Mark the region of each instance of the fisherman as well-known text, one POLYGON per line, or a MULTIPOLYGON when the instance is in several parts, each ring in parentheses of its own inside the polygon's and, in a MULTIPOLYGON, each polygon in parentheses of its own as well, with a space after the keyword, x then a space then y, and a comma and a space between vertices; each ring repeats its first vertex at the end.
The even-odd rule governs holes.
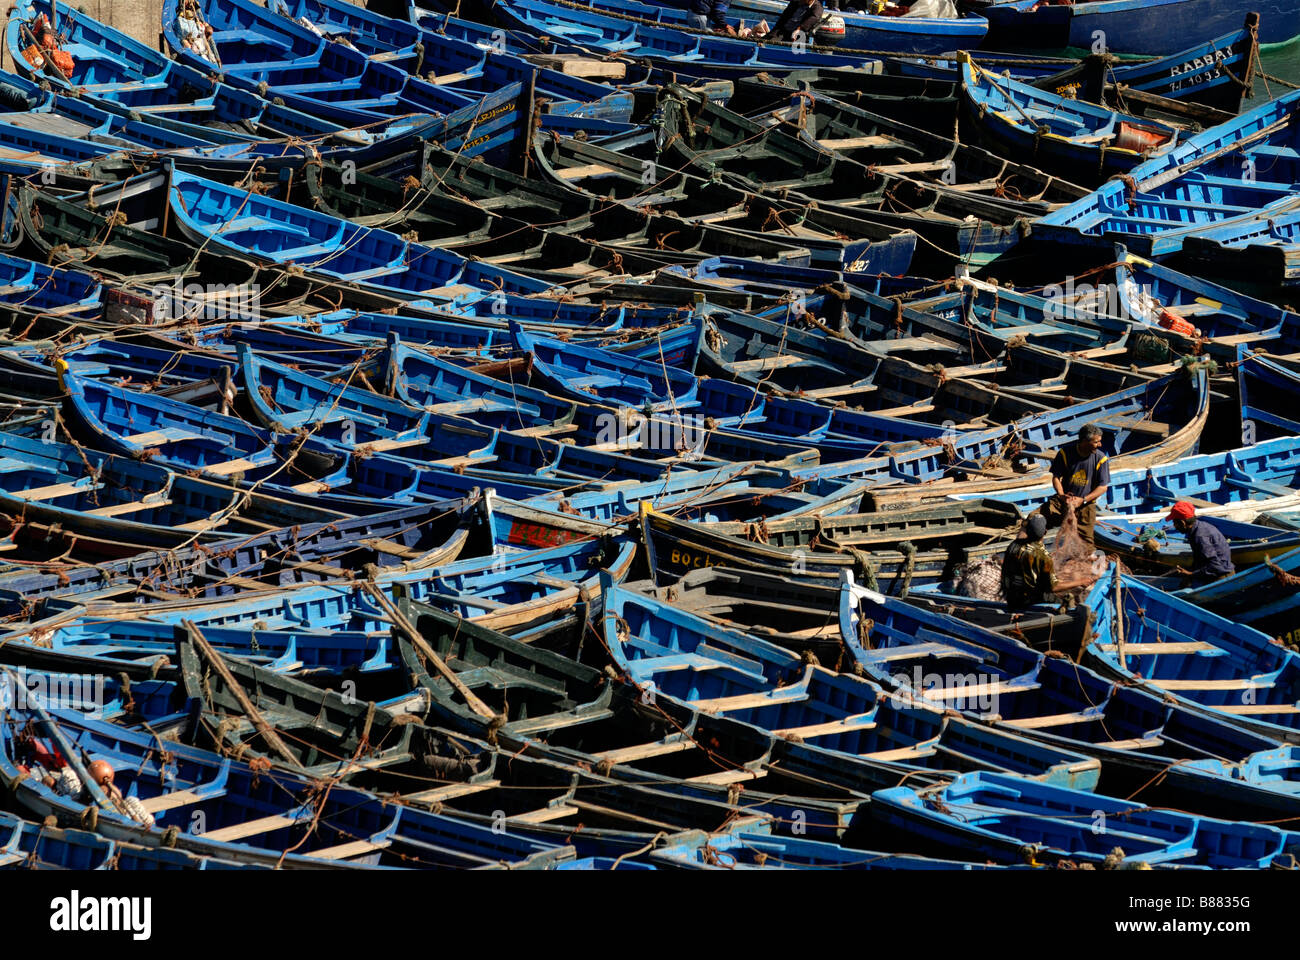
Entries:
POLYGON ((797 35, 806 40, 811 40, 815 29, 825 16, 825 10, 821 0, 791 0, 785 8, 771 29, 761 40, 774 39, 787 42, 793 41, 797 35))
POLYGON ((1055 595, 1089 586, 1096 578, 1083 578, 1073 581, 1059 581, 1054 572, 1054 563, 1043 542, 1047 527, 1047 519, 1036 512, 1025 519, 1021 536, 1011 543, 1003 556, 1001 578, 1003 596, 1008 609, 1022 609, 1034 604, 1055 601, 1055 595))
POLYGON ((1063 446, 1052 461, 1050 471, 1055 492, 1035 513, 1044 516, 1050 528, 1059 526, 1070 511, 1074 511, 1077 517, 1079 538, 1091 549, 1095 549, 1094 534, 1098 500, 1105 495, 1110 480, 1109 457, 1102 450, 1102 431, 1096 425, 1088 424, 1080 429, 1076 443, 1063 446))
POLYGON ((688 26, 698 30, 712 30, 732 36, 736 36, 736 30, 726 21, 726 14, 731 0, 690 0, 688 11, 688 26))
POLYGON ((1234 574, 1235 568, 1231 561, 1231 551, 1227 539, 1215 526, 1197 520, 1194 506, 1186 501, 1177 501, 1167 517, 1178 531, 1186 536, 1192 552, 1192 568, 1179 571, 1182 576, 1192 579, 1196 585, 1203 585, 1234 574))

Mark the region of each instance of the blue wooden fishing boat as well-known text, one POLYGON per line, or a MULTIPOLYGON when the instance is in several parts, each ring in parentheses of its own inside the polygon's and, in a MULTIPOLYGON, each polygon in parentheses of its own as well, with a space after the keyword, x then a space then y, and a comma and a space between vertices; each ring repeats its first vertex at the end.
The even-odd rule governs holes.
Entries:
MULTIPOLYGON (((1094 103, 1108 103, 1121 84, 1130 102, 1151 95, 1204 105, 1233 115, 1241 111, 1243 99, 1250 93, 1248 73, 1258 55, 1258 14, 1246 13, 1243 29, 1225 34, 1153 60, 1134 62, 1123 60, 1106 64, 1106 54, 1093 54, 1076 67, 1065 68, 1059 73, 1032 80, 1036 86, 1062 94, 1074 93, 1094 103)), ((997 4, 1000 10, 1011 10, 1009 5, 997 4)))
POLYGON ((877 588, 894 596, 905 596, 917 586, 949 581, 958 569, 986 557, 1000 556, 1005 550, 1005 538, 1013 534, 1019 522, 1018 510, 1003 510, 995 500, 954 503, 943 502, 918 508, 880 513, 800 516, 752 521, 703 523, 686 521, 647 507, 642 509, 641 524, 651 577, 665 584, 691 570, 714 566, 785 574, 791 579, 837 583, 840 571, 848 568, 876 582, 877 588))
POLYGON ((1099 765, 1080 756, 1043 750, 1023 738, 943 716, 941 708, 904 706, 886 697, 880 687, 854 676, 833 674, 768 641, 720 628, 656 599, 608 584, 605 589, 604 637, 614 660, 646 697, 667 696, 689 704, 692 708, 747 723, 830 750, 863 759, 926 769, 1004 769, 1022 776, 1090 788, 1095 784, 1099 765))
POLYGON ((1066 98, 1008 78, 997 77, 967 56, 962 62, 962 92, 969 125, 995 149, 1012 156, 1028 156, 1031 164, 1083 184, 1099 183, 1114 174, 1125 172, 1174 146, 1180 138, 1180 129, 1154 120, 1127 115, 1080 100, 1066 98))
POLYGON ((137 459, 151 459, 163 465, 220 477, 252 473, 275 464, 275 437, 237 418, 199 409, 189 404, 149 394, 138 393, 62 370, 61 380, 67 392, 66 408, 72 421, 98 438, 109 451, 137 459))
MULTIPOLYGON (((1178 567, 1190 567, 1192 563, 1191 548, 1186 536, 1173 529, 1171 524, 1152 523, 1121 516, 1099 518, 1095 530, 1097 547, 1105 552, 1142 558, 1149 562, 1178 567)), ((1242 569, 1289 551, 1300 545, 1300 531, 1293 531, 1214 516, 1207 516, 1201 521, 1218 530, 1227 539, 1234 567, 1242 569)))
POLYGON ((53 315, 71 321, 94 319, 101 311, 102 281, 87 272, 57 268, 8 254, 0 254, 0 302, 8 307, 53 315))
POLYGON ((1004 468, 1000 475, 988 458, 1015 459, 1028 450, 1052 451, 1077 440, 1077 432, 1085 423, 1097 423, 1105 435, 1113 430, 1112 460, 1117 470, 1131 463, 1154 465, 1175 460, 1195 450, 1209 410, 1208 376, 1203 368, 1179 372, 1086 402, 1025 417, 1009 425, 956 434, 947 448, 924 444, 905 445, 860 463, 850 462, 819 468, 822 476, 871 478, 875 481, 864 502, 872 509, 888 509, 930 498, 965 493, 980 493, 1023 502, 1018 488, 1036 486, 1040 470, 1046 470, 1047 457, 1030 456, 1038 463, 1027 471, 1004 468), (1159 410, 1171 420, 1150 419, 1159 410), (966 466, 974 469, 961 480, 966 466))
POLYGON ((238 350, 242 382, 249 402, 258 420, 267 428, 277 433, 291 434, 304 429, 322 440, 353 447, 369 445, 373 453, 421 440, 429 421, 428 412, 350 384, 366 382, 354 373, 328 380, 302 373, 288 366, 271 361, 254 352, 246 343, 239 343, 238 350))
MULTIPOLYGON (((1240 346, 1260 346, 1280 355, 1300 352, 1300 317, 1294 311, 1195 276, 1173 270, 1127 251, 1122 245, 1117 245, 1113 293, 1121 315, 1146 323, 1145 334, 1159 336, 1170 345, 1170 353, 1184 353, 1194 336, 1202 352, 1221 361, 1235 361, 1240 346), (1190 335, 1178 320, 1194 328, 1190 335)), ((1103 296, 1109 300, 1112 289, 1106 289, 1103 296)), ((1103 295, 1102 286, 1096 287, 1099 298, 1103 295)))
MULTIPOLYGON (((980 16, 966 16, 953 19, 881 16, 844 11, 844 50, 820 56, 841 56, 841 62, 884 53, 939 53, 947 50, 977 46, 987 31, 987 23, 980 16)), ((627 28, 648 20, 679 34, 678 44, 699 39, 699 34, 687 26, 685 10, 672 7, 658 7, 630 0, 588 1, 570 8, 530 1, 521 12, 515 4, 493 4, 493 10, 518 29, 534 33, 545 33, 550 21, 563 17, 575 25, 569 30, 554 30, 557 36, 583 44, 589 42, 577 26, 591 27, 598 15, 605 21, 623 22, 627 28)), ((728 21, 735 26, 741 18, 762 19, 775 23, 784 7, 766 0, 746 0, 729 11, 728 21)), ((698 52, 704 57, 731 62, 718 54, 730 49, 702 41, 698 52)), ((757 48, 763 60, 774 60, 772 49, 797 57, 803 50, 765 45, 757 48)), ((651 27, 643 31, 651 41, 658 38, 651 27)), ((784 58, 771 65, 791 63, 784 58)))
MULTIPOLYGON (((977 14, 965 14, 954 18, 880 15, 846 9, 835 13, 842 22, 842 29, 824 24, 814 27, 811 44, 846 52, 879 54, 884 52, 921 53, 977 47, 987 31, 987 24, 977 14)), ((586 6, 619 16, 626 16, 652 20, 681 29, 694 29, 687 26, 686 5, 679 0, 668 7, 658 7, 635 0, 587 0, 586 6)), ((741 0, 727 9, 727 22, 737 28, 746 20, 776 22, 785 8, 774 0, 741 0)))
MULTIPOLYGON (((276 498, 320 504, 349 516, 385 510, 385 501, 402 502, 456 498, 468 495, 476 484, 465 484, 459 488, 431 487, 420 464, 382 455, 355 458, 339 445, 294 432, 280 433, 255 427, 237 417, 209 411, 179 400, 120 388, 68 371, 61 376, 69 394, 65 403, 71 421, 112 452, 155 462, 180 471, 195 471, 214 479, 254 488, 276 498)), ((414 413, 421 423, 426 415, 414 413)), ((411 440, 423 444, 423 436, 411 440)))
POLYGON ((341 127, 288 107, 270 103, 261 97, 209 78, 210 70, 185 67, 149 47, 59 0, 32 0, 19 8, 6 25, 6 43, 12 64, 28 76, 65 92, 74 89, 92 102, 131 110, 146 118, 237 130, 243 125, 265 135, 315 137, 337 133, 341 127), (32 45, 31 24, 43 14, 63 38, 61 49, 73 56, 72 74, 65 77, 59 69, 30 64, 22 52, 32 45))
POLYGON ((198 856, 181 851, 154 849, 109 840, 90 831, 54 828, 24 820, 11 814, 2 814, 0 818, 0 832, 6 839, 0 858, 3 869, 153 870, 256 869, 254 865, 243 865, 210 857, 198 856))
POLYGON ((1275 0, 1269 3, 1212 3, 1207 0, 1107 0, 1063 5, 1039 3, 1035 0, 1016 0, 989 4, 981 8, 989 24, 988 43, 993 46, 1025 46, 1057 50, 1068 47, 1096 50, 1100 32, 1103 53, 1173 55, 1192 43, 1236 30, 1250 12, 1258 12, 1262 18, 1257 37, 1260 43, 1285 43, 1297 35, 1300 10, 1291 0, 1275 0))
MULTIPOLYGON (((599 569, 608 568, 619 581, 627 575, 635 555, 635 545, 629 541, 587 540, 545 550, 461 560, 440 567, 382 574, 376 585, 388 594, 396 593, 428 604, 445 605, 467 619, 492 628, 518 629, 572 609, 577 604, 597 601, 600 596, 599 569)), ((362 582, 334 581, 292 589, 244 594, 235 599, 222 598, 150 603, 147 617, 155 622, 177 624, 187 620, 201 627, 249 627, 261 621, 271 629, 302 627, 372 633, 386 628, 385 613, 362 582)))
POLYGON ((1086 601, 1094 613, 1094 627, 1100 639, 1084 649, 1084 659, 1101 671, 1170 697, 1196 711, 1207 713, 1284 742, 1300 742, 1296 729, 1300 710, 1300 658, 1255 629, 1225 619, 1117 571, 1114 576, 1101 579, 1091 590, 1086 601))
MULTIPOLYGON (((1190 456, 1142 469, 1113 469, 1107 491, 1099 503, 1100 514, 1119 514, 1150 521, 1162 519, 1177 500, 1187 500, 1197 507, 1198 516, 1219 516, 1251 522, 1263 512, 1292 509, 1300 505, 1300 439, 1285 437, 1223 452, 1190 456)), ((1050 486, 1044 485, 1005 491, 999 498, 1029 513, 1053 494, 1050 486)))
POLYGON ((1300 571, 1300 549, 1295 549, 1272 557, 1267 561, 1238 571, 1233 575, 1204 585, 1188 587, 1179 582, 1168 582, 1162 578, 1153 581, 1156 585, 1180 598, 1234 622, 1252 627, 1293 647, 1300 638, 1296 612, 1300 599, 1290 579, 1300 571))
POLYGON ((412 349, 390 331, 387 338, 385 383, 390 391, 409 405, 443 415, 471 417, 477 422, 497 428, 531 430, 540 435, 547 428, 562 428, 574 419, 575 405, 513 380, 506 382, 479 373, 431 354, 412 349))
POLYGON ((1238 270, 1244 275, 1259 282, 1293 286, 1300 282, 1300 214, 1290 208, 1272 216, 1261 216, 1211 227, 1185 238, 1184 248, 1187 259, 1198 266, 1222 275, 1238 270))
POLYGON ((156 737, 58 711, 31 708, 11 711, 0 725, 0 769, 13 784, 18 803, 39 817, 54 816, 65 823, 92 824, 103 837, 154 847, 165 846, 237 861, 290 868, 375 866, 499 868, 503 866, 542 868, 573 856, 572 848, 547 845, 413 808, 394 809, 373 794, 336 784, 321 804, 302 804, 297 797, 309 788, 311 779, 253 767, 183 743, 170 744, 165 758, 158 755, 156 737), (76 778, 76 792, 62 795, 32 774, 33 769, 62 774, 65 769, 76 778), (104 761, 114 769, 107 789, 92 779, 83 756, 104 761), (194 812, 202 812, 206 830, 191 832, 194 812), (330 824, 328 829, 306 829, 317 822, 330 824))
MULTIPOLYGON (((1051 214, 1034 225, 1035 236, 1059 245, 1099 247, 1119 242, 1140 255, 1158 258, 1181 251, 1186 240, 1215 230, 1257 227, 1267 232, 1267 223, 1295 212, 1297 202, 1293 192, 1296 132, 1290 120, 1300 99, 1300 92, 1293 92, 1261 105, 1227 123, 1189 137, 1176 147, 1132 169, 1128 177, 1103 184, 1094 194, 1051 214)), ((1209 267, 1253 279, 1261 275, 1244 264, 1222 259, 1209 267)), ((1265 263, 1264 278, 1278 284, 1283 278, 1276 262, 1265 263)), ((1284 241, 1278 249, 1285 255, 1289 248, 1284 241)))
POLYGON ((549 284, 481 263, 470 262, 454 253, 410 242, 390 232, 358 226, 258 195, 174 170, 168 195, 175 226, 197 244, 207 244, 255 259, 295 265, 346 283, 355 283, 410 299, 452 299, 464 293, 497 289, 520 293, 543 293, 552 289, 549 284))
POLYGON ((447 611, 486 628, 510 632, 555 616, 580 603, 602 603, 602 575, 617 583, 627 577, 637 552, 635 542, 612 543, 598 540, 583 543, 568 544, 548 550, 531 550, 517 557, 503 555, 487 560, 465 560, 421 574, 399 575, 391 582, 401 584, 404 596, 447 611))
POLYGON ((1294 417, 1293 399, 1300 384, 1300 373, 1262 353, 1253 352, 1247 344, 1238 346, 1237 375, 1242 422, 1249 425, 1250 439, 1264 439, 1282 437, 1293 437, 1300 433, 1300 423, 1294 417))
POLYGON ((264 494, 243 494, 227 486, 176 474, 160 466, 56 442, 0 433, 0 507, 7 516, 9 544, 18 537, 54 540, 72 550, 106 556, 120 556, 151 548, 213 542, 276 527, 338 519, 339 513, 276 500, 264 494))
MULTIPOLYGON (((204 637, 221 655, 237 657, 276 672, 290 674, 304 672, 319 679, 357 674, 382 673, 399 665, 388 633, 338 630, 285 629, 261 631, 252 628, 204 628, 204 637)), ((120 670, 139 665, 150 667, 174 656, 178 640, 184 640, 184 630, 175 624, 140 620, 74 620, 51 629, 50 656, 64 662, 68 668, 87 672, 120 670)))
POLYGON ((698 380, 688 372, 662 362, 644 360, 528 334, 515 322, 510 329, 515 347, 530 359, 532 374, 552 392, 584 403, 595 399, 652 411, 668 411, 694 407, 698 380))
MULTIPOLYGON (((647 855, 647 859, 661 868, 696 870, 806 869, 825 870, 975 870, 998 869, 996 865, 857 849, 809 839, 739 832, 718 837, 697 838, 670 838, 647 855)), ((573 865, 567 864, 557 869, 578 869, 573 865)))
POLYGON ((448 35, 444 32, 421 28, 409 21, 390 17, 341 0, 278 0, 271 7, 284 16, 334 36, 346 37, 348 43, 367 54, 402 66, 417 76, 433 74, 432 82, 443 88, 478 97, 534 75, 535 91, 547 99, 546 112, 556 117, 571 116, 580 124, 593 118, 618 122, 630 119, 633 101, 631 93, 553 69, 536 66, 517 55, 448 35))
MULTIPOLYGON (((84 600, 139 596, 142 584, 164 597, 170 592, 208 599, 234 596, 243 591, 342 579, 364 572, 369 564, 381 570, 409 570, 443 565, 486 548, 484 541, 494 533, 483 497, 470 497, 463 501, 442 502, 392 509, 357 518, 295 525, 252 536, 244 535, 210 545, 137 552, 121 560, 36 571, 19 571, 0 576, 0 598, 7 609, 24 610, 52 597, 84 600)), ((613 531, 599 530, 597 536, 613 531)))
MULTIPOLYGON (((1261 782, 1250 790, 1231 793, 1231 785, 1201 777, 1190 782, 1171 772, 1185 762, 1211 759, 1227 763, 1225 778, 1232 779, 1231 767, 1249 767, 1253 755, 1276 747, 1275 737, 1249 729, 1233 718, 1185 705, 1162 693, 1116 680, 1066 656, 1039 654, 1003 631, 995 632, 938 610, 902 603, 855 585, 849 576, 841 592, 840 633, 850 653, 867 676, 906 699, 959 708, 964 714, 1101 760, 1105 792, 1214 816, 1270 820, 1295 814, 1294 795, 1261 782)), ((963 607, 973 602, 953 597, 963 607)))
MULTIPOLYGON (((425 115, 451 115, 468 108, 464 123, 474 126, 479 96, 466 97, 411 75, 398 66, 369 57, 353 47, 328 41, 299 23, 245 0, 207 0, 199 5, 199 19, 180 25, 181 4, 175 0, 165 0, 162 16, 163 35, 180 64, 205 74, 219 68, 225 80, 243 90, 282 100, 286 106, 345 127, 376 127, 395 131, 425 122, 425 115), (211 25, 214 31, 204 48, 184 41, 181 33, 211 25)), ((526 86, 531 89, 531 74, 523 85, 510 84, 493 95, 501 101, 483 114, 482 140, 470 149, 508 154, 503 148, 511 138, 509 133, 526 124, 512 106, 526 86)))
POLYGON ((63 829, 29 821, 10 813, 0 813, 0 869, 73 870, 196 870, 259 869, 259 865, 239 863, 215 857, 200 856, 183 851, 149 847, 111 840, 90 831, 71 828, 63 829))
POLYGON ((89 160, 113 156, 130 149, 146 152, 204 147, 212 144, 241 141, 238 135, 165 118, 143 117, 111 101, 100 101, 95 104, 64 94, 43 90, 34 82, 4 71, 0 76, 5 91, 5 101, 0 106, 0 140, 9 150, 4 164, 11 169, 35 170, 50 159, 89 160))
POLYGON ((1165 372, 1157 364, 1185 357, 1211 356, 1218 362, 1235 362, 1239 346, 1256 344, 1280 352, 1293 352, 1298 326, 1296 313, 1213 283, 1180 273, 1129 252, 1116 244, 1114 271, 1107 269, 1092 282, 1052 284, 1035 293, 1013 290, 975 280, 964 281, 959 292, 917 302, 916 308, 943 319, 958 320, 991 338, 1003 339, 1012 335, 1048 349, 1083 352, 1092 361, 1138 365, 1150 372, 1165 372))
POLYGON ((1256 868, 1287 864, 1300 839, 1300 834, 1264 825, 1236 823, 1152 808, 1137 803, 996 774, 966 774, 945 786, 915 790, 902 786, 873 793, 871 810, 880 825, 905 832, 931 849, 993 859, 997 862, 1048 865, 1067 861, 1119 868, 1129 864, 1151 867, 1256 868))

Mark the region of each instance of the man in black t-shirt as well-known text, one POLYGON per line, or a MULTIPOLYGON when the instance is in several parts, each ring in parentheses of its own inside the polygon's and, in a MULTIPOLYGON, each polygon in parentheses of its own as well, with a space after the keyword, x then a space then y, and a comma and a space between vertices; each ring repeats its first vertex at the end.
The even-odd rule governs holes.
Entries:
POLYGON ((1061 448, 1052 462, 1051 475, 1055 494, 1036 512, 1047 520, 1049 527, 1057 527, 1072 509, 1076 513, 1080 537, 1089 548, 1095 548, 1094 533, 1098 500, 1105 495, 1110 479, 1108 457, 1102 450, 1102 430, 1090 423, 1080 430, 1077 442, 1061 448))

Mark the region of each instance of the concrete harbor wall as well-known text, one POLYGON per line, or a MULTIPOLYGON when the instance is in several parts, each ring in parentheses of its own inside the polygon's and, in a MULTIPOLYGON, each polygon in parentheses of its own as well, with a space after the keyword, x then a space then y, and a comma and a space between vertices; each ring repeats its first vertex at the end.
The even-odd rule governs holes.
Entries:
MULTIPOLYGON (((158 48, 161 20, 162 0, 83 0, 73 6, 88 15, 121 31, 154 49, 158 48)), ((14 4, 6 2, 0 10, 0 29, 7 23, 8 11, 14 4)), ((6 52, 4 64, 7 70, 10 66, 6 52)))

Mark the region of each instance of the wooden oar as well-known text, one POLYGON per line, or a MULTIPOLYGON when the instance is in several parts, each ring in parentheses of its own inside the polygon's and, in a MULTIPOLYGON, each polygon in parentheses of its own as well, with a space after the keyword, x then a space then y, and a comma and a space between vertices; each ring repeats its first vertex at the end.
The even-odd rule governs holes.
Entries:
POLYGON ((366 583, 363 588, 373 597, 384 612, 407 637, 416 648, 457 691, 474 711, 487 720, 496 720, 498 715, 479 698, 470 689, 442 659, 411 622, 383 592, 379 587, 372 583, 366 583))
POLYGON ((198 652, 218 673, 255 727, 267 742, 287 763, 296 768, 301 766, 300 762, 257 709, 229 669, 220 654, 212 648, 195 623, 184 619, 182 624, 198 652))

